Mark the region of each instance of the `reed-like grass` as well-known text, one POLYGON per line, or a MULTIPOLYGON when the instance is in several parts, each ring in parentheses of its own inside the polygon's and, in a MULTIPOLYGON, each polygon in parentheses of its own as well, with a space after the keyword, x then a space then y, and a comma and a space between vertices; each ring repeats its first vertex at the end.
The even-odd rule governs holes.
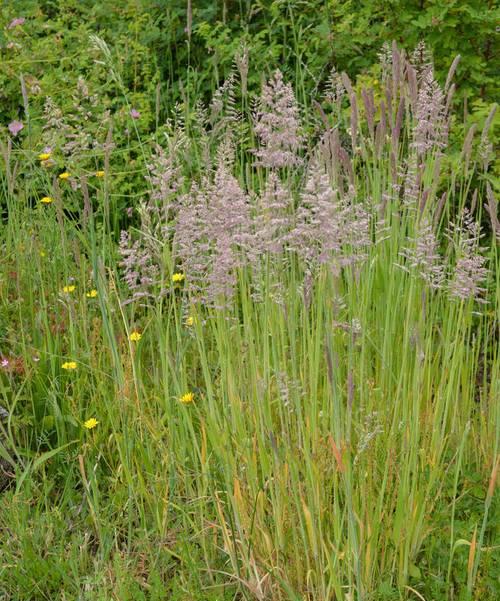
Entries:
MULTIPOLYGON (((1 403, 10 415, 2 425, 2 455, 10 457, 11 485, 0 496, 0 598, 7 600, 256 599, 260 601, 418 599, 494 599, 499 583, 495 568, 495 496, 499 439, 498 264, 493 195, 485 212, 487 167, 470 143, 459 153, 435 143, 421 153, 414 145, 418 122, 412 85, 419 72, 394 47, 391 71, 373 93, 373 110, 346 78, 344 101, 301 116, 309 145, 300 151, 301 165, 260 167, 249 149, 257 140, 245 97, 235 96, 213 123, 186 120, 171 127, 164 151, 185 176, 179 190, 161 203, 188 194, 193 181, 212 176, 231 129, 234 158, 230 168, 244 191, 259 194, 273 169, 294 199, 287 212, 295 216, 308 175, 320 166, 332 184, 369 215, 369 242, 360 254, 353 238, 341 251, 357 259, 340 262, 336 253, 312 265, 287 241, 282 253, 265 253, 235 269, 234 293, 214 306, 192 288, 174 237, 176 207, 166 223, 144 205, 131 222, 131 238, 139 240, 159 268, 150 297, 134 300, 122 277, 117 235, 119 193, 113 184, 113 151, 105 150, 105 178, 96 178, 84 168, 74 175, 76 190, 37 162, 33 151, 4 145, 3 191, 9 219, 2 225, 1 306, 1 403), (484 292, 464 298, 453 297, 451 283, 464 231, 464 206, 487 230, 475 252, 488 258, 484 292), (422 236, 424 222, 433 224, 446 277, 437 287, 431 287, 407 255, 422 236), (13 165, 30 163, 38 179, 13 179, 13 165), (45 191, 30 188, 45 173, 45 191), (54 203, 41 205, 38 198, 50 193, 54 203), (173 273, 184 272, 185 281, 172 283, 173 273), (92 417, 99 423, 90 430, 83 424, 92 417), (76 369, 62 369, 64 362, 76 362, 76 369)), ((149 140, 138 139, 139 160, 151 165, 149 140)))

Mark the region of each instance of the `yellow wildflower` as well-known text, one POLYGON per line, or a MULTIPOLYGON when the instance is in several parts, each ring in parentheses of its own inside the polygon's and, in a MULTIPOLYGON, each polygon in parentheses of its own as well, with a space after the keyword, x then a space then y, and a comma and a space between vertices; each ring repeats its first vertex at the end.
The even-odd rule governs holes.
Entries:
POLYGON ((71 175, 69 172, 64 172, 58 175, 59 179, 64 180, 68 179, 71 175))
POLYGON ((94 298, 97 297, 98 293, 99 292, 95 289, 93 289, 86 293, 86 297, 90 298, 94 298))
POLYGON ((188 404, 194 401, 194 393, 192 392, 187 392, 180 397, 180 402, 184 404, 188 404))
POLYGON ((77 367, 77 363, 73 361, 69 361, 71 362, 66 362, 61 365, 62 369, 69 370, 75 370, 77 367))
POLYGON ((98 170, 95 174, 96 177, 101 178, 105 176, 105 171, 103 170, 98 170))
POLYGON ((41 199, 41 202, 45 204, 49 204, 53 202, 53 199, 51 197, 47 196, 46 196, 41 199))
POLYGON ((90 430, 94 428, 98 425, 99 422, 94 418, 90 418, 83 423, 85 424, 83 424, 86 429, 90 430))
POLYGON ((191 326, 194 324, 194 320, 195 321, 193 316, 188 316, 185 321, 185 325, 190 327, 191 326))
POLYGON ((49 159, 51 157, 51 153, 49 152, 45 152, 40 154, 39 153, 38 157, 41 161, 45 161, 49 159))
POLYGON ((46 256, 46 252, 44 250, 40 250, 39 253, 40 257, 44 257, 46 256))
POLYGON ((63 292, 66 293, 71 293, 75 291, 76 287, 75 285, 67 285, 63 287, 63 292))
POLYGON ((134 331, 130 334, 129 339, 134 342, 135 342, 139 341, 142 337, 142 334, 137 331, 134 331))
POLYGON ((179 283, 183 281, 185 279, 185 275, 182 273, 174 273, 172 277, 172 281, 175 283, 179 283))

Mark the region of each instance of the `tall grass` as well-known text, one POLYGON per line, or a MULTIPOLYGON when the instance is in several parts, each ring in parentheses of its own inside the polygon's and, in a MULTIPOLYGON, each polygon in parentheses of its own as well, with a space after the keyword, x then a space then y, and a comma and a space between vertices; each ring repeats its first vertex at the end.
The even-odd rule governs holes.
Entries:
MULTIPOLYGON (((2 227, 2 404, 10 413, 2 428, 2 446, 15 476, 1 498, 0 591, 4 599, 255 599, 260 600, 495 599, 494 553, 495 495, 499 443, 498 262, 492 189, 485 213, 488 131, 483 132, 478 149, 469 137, 459 155, 448 149, 439 131, 449 122, 444 93, 433 82, 427 100, 416 96, 425 88, 426 65, 413 65, 394 47, 382 82, 361 95, 344 76, 342 96, 302 115, 302 150, 281 138, 279 149, 295 153, 296 163, 265 164, 265 150, 246 98, 234 87, 217 92, 211 115, 177 113, 177 122, 169 124, 161 152, 144 139, 138 139, 139 160, 149 176, 146 201, 132 213, 129 236, 139 254, 133 269, 151 268, 154 278, 131 291, 124 281, 116 225, 124 220, 111 210, 121 191, 113 187, 113 151, 106 148, 104 179, 84 170, 72 174, 73 187, 21 146, 4 145, 3 196, 9 217, 2 227), (230 242, 239 261, 227 265, 233 289, 211 298, 203 287, 218 278, 218 249, 179 226, 179 213, 195 201, 194 181, 212 211, 219 191, 213 177, 221 165, 235 177, 249 204, 251 244, 258 246, 275 213, 260 206, 272 172, 290 196, 284 216, 290 220, 279 250, 256 253, 237 237, 230 242), (318 260, 305 256, 294 234, 308 179, 315 183, 322 173, 345 203, 337 209, 365 211, 368 241, 358 248, 357 230, 340 232, 341 247, 318 260), (467 250, 486 259, 487 274, 477 289, 454 294, 459 259, 467 250), (204 284, 188 271, 182 236, 188 247, 211 257, 204 284), (437 258, 418 261, 414 258, 426 230, 437 236, 437 258), (490 233, 468 245, 466 209, 490 233), (37 179, 13 179, 14 165, 27 163, 39 174, 37 179), (436 103, 426 132, 420 135, 426 103, 436 103), (99 423, 89 430, 83 424, 93 416, 99 423), (45 193, 55 200, 48 205, 38 202, 45 193), (173 273, 184 273, 184 281, 172 282, 173 273), (439 266, 440 281, 427 270, 439 266), (63 363, 75 361, 76 369, 63 369, 63 363)), ((311 247, 331 244, 331 238, 316 240, 310 233, 311 247)), ((318 214, 312 212, 303 226, 309 228, 318 214)))

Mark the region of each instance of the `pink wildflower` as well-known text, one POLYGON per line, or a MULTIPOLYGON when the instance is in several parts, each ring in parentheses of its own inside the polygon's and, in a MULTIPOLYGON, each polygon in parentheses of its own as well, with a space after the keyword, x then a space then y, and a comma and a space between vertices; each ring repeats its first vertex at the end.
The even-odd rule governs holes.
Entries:
POLYGON ((12 29, 16 27, 20 26, 24 24, 26 19, 23 17, 16 17, 18 18, 14 18, 10 23, 9 22, 8 29, 12 29))
POLYGON ((8 125, 8 128, 10 132, 13 136, 17 136, 17 135, 24 127, 23 123, 19 121, 15 120, 8 125))
POLYGON ((140 112, 138 111, 134 108, 133 107, 130 111, 130 116, 134 119, 139 119, 140 117, 140 112))

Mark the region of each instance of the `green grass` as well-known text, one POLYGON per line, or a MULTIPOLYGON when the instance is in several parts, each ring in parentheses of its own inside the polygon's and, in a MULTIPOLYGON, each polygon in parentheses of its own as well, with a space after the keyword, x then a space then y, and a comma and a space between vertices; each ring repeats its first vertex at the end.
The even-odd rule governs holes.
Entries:
MULTIPOLYGON (((450 299, 445 290, 431 291, 413 269, 401 269, 401 250, 418 231, 418 205, 403 205, 396 194, 385 204, 382 227, 379 203, 395 178, 391 160, 401 169, 412 156, 410 140, 415 117, 406 113, 399 144, 386 141, 378 154, 361 111, 359 149, 351 154, 355 198, 370 205, 372 243, 363 262, 337 271, 322 265, 310 278, 294 253, 263 259, 258 283, 248 267, 239 269, 235 300, 221 311, 199 305, 184 284, 173 286, 171 276, 177 270, 170 238, 156 240, 166 294, 157 302, 123 304, 129 294, 121 278, 116 234, 122 215, 112 208, 123 191, 113 178, 114 149, 106 154, 106 177, 97 179, 87 173, 92 211, 83 216, 84 194, 39 165, 36 149, 15 147, 2 172, 2 200, 9 213, 1 227, 0 300, 1 354, 11 362, 0 374, 0 402, 11 414, 2 427, 2 440, 15 461, 15 481, 0 496, 0 600, 135 600, 215 601, 249 599, 277 601, 384 600, 401 599, 494 600, 499 591, 497 472, 498 468, 500 359, 498 350, 499 250, 491 233, 483 245, 488 259, 487 304, 450 299), (15 162, 31 168, 35 177, 11 178, 15 162), (55 202, 45 206, 36 201, 49 191, 55 202), (82 424, 91 417, 99 423, 89 431, 82 424), (195 395, 192 404, 179 401, 188 391, 195 395), (129 339, 133 330, 143 334, 138 342, 129 339), (76 370, 64 370, 62 364, 75 361, 76 370), (99 291, 95 299, 85 296, 92 289, 99 291)), ((446 241, 446 228, 479 191, 475 219, 484 221, 486 171, 477 157, 468 162, 447 152, 426 154, 421 189, 429 192, 424 214, 435 218, 442 191, 450 195, 438 225, 443 256, 453 265, 453 244, 446 241)), ((206 148, 214 157, 219 141, 215 127, 196 137, 195 127, 173 131, 189 139, 181 161, 186 188, 203 173, 206 148)), ((243 186, 258 191, 267 176, 265 168, 254 168, 249 139, 254 133, 241 127, 234 172, 243 186)), ((301 168, 280 174, 298 198, 305 172, 301 168)), ((152 140, 138 137, 136 170, 149 161, 152 140)), ((349 107, 344 105, 339 130, 348 139, 349 107)), ((134 213, 131 223, 137 237, 146 227, 134 213)), ((348 175, 339 168, 338 181, 344 185, 348 175)), ((315 117, 305 114, 306 123, 312 131, 315 117)), ((74 173, 78 182, 87 169, 74 173)))

